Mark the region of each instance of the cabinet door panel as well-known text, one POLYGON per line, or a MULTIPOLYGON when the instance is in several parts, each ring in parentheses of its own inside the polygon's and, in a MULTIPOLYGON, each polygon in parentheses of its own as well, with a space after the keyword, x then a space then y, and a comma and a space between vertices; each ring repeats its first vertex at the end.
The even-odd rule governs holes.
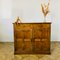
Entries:
POLYGON ((51 50, 50 49, 50 41, 47 39, 42 39, 41 44, 42 42, 42 50, 47 51, 51 50))
POLYGON ((19 50, 23 50, 24 44, 24 40, 22 39, 16 39, 16 46, 17 48, 15 49, 19 50))
POLYGON ((46 31, 42 31, 41 38, 50 38, 50 32, 46 31))
POLYGON ((35 30, 34 30, 33 34, 33 38, 37 38, 35 39, 41 38, 42 34, 41 30, 37 29, 35 30))
POLYGON ((35 30, 36 29, 40 29, 41 31, 42 24, 33 24, 33 29, 35 30))
POLYGON ((34 41, 35 45, 35 50, 41 50, 42 45, 41 40, 42 39, 35 39, 35 43, 34 41))
POLYGON ((21 30, 19 30, 15 32, 16 34, 15 36, 17 40, 18 39, 20 38, 20 39, 24 38, 24 32, 21 30))
POLYGON ((31 39, 24 39, 24 50, 27 51, 31 51, 32 50, 32 46, 31 39))
POLYGON ((25 40, 26 39, 32 38, 32 30, 31 29, 29 30, 23 30, 25 40))

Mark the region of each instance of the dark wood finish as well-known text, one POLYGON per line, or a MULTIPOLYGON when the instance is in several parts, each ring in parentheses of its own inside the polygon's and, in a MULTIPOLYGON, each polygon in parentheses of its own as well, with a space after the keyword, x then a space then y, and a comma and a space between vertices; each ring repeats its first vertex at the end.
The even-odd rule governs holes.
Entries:
POLYGON ((43 22, 45 23, 17 23, 19 24, 13 23, 14 29, 14 53, 17 54, 50 54, 50 37, 51 33, 50 35, 51 31, 51 23, 47 23, 43 22))

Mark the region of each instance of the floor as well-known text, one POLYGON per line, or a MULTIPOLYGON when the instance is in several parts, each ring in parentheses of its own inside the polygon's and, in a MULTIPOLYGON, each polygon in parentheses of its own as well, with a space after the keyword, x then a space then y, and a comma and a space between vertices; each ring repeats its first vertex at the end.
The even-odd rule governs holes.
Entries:
POLYGON ((60 43, 58 42, 52 42, 51 45, 51 54, 49 55, 45 54, 47 55, 40 55, 42 54, 36 55, 30 55, 32 54, 28 55, 29 54, 25 55, 14 55, 14 44, 12 43, 0 43, 0 60, 60 60, 60 43))

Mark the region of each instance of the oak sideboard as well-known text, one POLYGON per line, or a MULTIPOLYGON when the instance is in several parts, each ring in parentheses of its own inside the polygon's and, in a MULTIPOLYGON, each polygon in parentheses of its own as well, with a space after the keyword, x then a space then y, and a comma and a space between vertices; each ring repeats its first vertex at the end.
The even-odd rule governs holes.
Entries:
POLYGON ((17 23, 19 24, 13 23, 14 35, 14 54, 50 54, 50 46, 51 42, 50 44, 51 32, 51 22, 43 22, 39 23, 17 23))

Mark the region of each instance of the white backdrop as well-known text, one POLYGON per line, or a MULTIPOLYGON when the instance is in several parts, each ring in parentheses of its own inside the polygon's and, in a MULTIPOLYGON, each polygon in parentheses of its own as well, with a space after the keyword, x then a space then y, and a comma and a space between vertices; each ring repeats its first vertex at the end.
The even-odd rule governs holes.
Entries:
MULTIPOLYGON (((42 12, 41 9, 41 5, 42 1, 45 1, 43 0, 0 0, 0 41, 3 42, 13 42, 14 41, 13 32, 13 24, 12 23, 16 21, 17 16, 19 16, 22 20, 20 21, 25 22, 43 22, 44 20, 44 18, 42 17, 44 17, 42 12)), ((50 8, 50 12, 47 16, 46 22, 47 20, 47 22, 51 22, 52 23, 51 28, 51 40, 54 41, 60 41, 60 2, 59 4, 60 0, 51 0, 50 3, 49 10, 50 8)), ((46 0, 47 2, 49 1, 47 0, 46 0)))

